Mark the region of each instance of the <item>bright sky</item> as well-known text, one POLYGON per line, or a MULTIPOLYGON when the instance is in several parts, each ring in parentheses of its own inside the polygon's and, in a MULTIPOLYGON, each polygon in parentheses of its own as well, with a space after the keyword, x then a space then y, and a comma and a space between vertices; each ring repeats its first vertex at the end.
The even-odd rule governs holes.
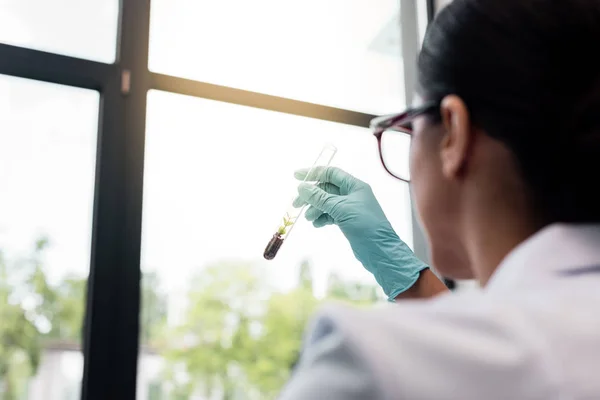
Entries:
MULTIPOLYGON (((295 283, 299 263, 307 257, 314 263, 321 292, 328 272, 335 271, 346 278, 374 280, 355 260, 346 241, 336 227, 316 230, 302 219, 274 261, 265 262, 261 254, 295 193, 294 169, 311 165, 325 143, 332 143, 340 149, 333 163, 371 183, 396 230, 411 245, 412 239, 408 187, 386 175, 378 160, 375 138, 365 129, 166 93, 150 91, 148 106, 142 268, 159 271, 162 286, 171 294, 175 309, 192 275, 206 265, 224 259, 248 260, 265 266, 276 285, 286 289, 295 283)), ((398 13, 398 0, 252 0, 153 0, 150 68, 154 71, 314 102, 373 113, 400 111, 403 107, 402 67, 395 23, 398 13)), ((38 235, 47 234, 52 242, 45 262, 54 280, 70 272, 84 276, 89 269, 91 220, 99 95, 91 91, 0 76, 0 248, 10 256, 27 255, 38 235)), ((0 41, 106 62, 114 62, 117 0, 0 0, 0 41)))

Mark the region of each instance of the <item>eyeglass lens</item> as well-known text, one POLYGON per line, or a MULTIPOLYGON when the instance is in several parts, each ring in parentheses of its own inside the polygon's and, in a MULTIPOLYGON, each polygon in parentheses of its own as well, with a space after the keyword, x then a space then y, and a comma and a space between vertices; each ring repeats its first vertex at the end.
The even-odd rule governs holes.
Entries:
POLYGON ((411 137, 408 133, 395 130, 387 130, 382 133, 381 140, 381 153, 383 162, 386 168, 390 173, 398 178, 408 181, 410 180, 409 165, 409 152, 411 137))

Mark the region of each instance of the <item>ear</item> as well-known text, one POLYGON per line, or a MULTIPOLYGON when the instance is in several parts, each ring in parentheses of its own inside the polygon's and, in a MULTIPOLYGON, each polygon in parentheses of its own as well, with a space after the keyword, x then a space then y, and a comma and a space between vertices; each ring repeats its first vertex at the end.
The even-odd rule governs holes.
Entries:
POLYGON ((471 127, 470 116, 467 107, 461 98, 455 95, 448 95, 442 100, 440 110, 445 133, 440 145, 440 151, 442 166, 442 171, 445 177, 452 179, 457 178, 463 170, 467 162, 468 153, 474 139, 471 127))

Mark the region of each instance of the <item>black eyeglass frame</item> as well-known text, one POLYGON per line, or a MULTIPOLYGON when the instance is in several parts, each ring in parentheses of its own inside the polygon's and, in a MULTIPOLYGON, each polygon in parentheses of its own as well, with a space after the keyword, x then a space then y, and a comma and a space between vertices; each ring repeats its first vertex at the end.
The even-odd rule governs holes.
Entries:
POLYGON ((413 132, 412 123, 415 117, 429 113, 439 108, 439 102, 430 101, 416 107, 412 107, 399 114, 394 114, 377 117, 371 120, 370 124, 370 128, 377 140, 379 156, 384 169, 393 177, 409 184, 410 180, 401 177, 393 173, 387 166, 383 157, 382 144, 382 137, 384 132, 389 131, 394 131, 410 135, 411 137, 413 132))

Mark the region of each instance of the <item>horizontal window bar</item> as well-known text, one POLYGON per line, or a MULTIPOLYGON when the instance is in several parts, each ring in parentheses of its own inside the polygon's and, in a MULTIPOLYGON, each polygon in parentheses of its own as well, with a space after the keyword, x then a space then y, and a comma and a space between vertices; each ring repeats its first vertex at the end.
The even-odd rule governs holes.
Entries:
POLYGON ((151 88, 159 90, 197 97, 279 112, 363 127, 368 127, 370 120, 375 116, 368 114, 290 99, 212 84, 155 73, 151 73, 151 88))
POLYGON ((0 44, 0 74, 78 87, 100 91, 111 76, 117 77, 118 66, 112 64, 107 64, 50 53, 41 51, 4 44, 0 44))

